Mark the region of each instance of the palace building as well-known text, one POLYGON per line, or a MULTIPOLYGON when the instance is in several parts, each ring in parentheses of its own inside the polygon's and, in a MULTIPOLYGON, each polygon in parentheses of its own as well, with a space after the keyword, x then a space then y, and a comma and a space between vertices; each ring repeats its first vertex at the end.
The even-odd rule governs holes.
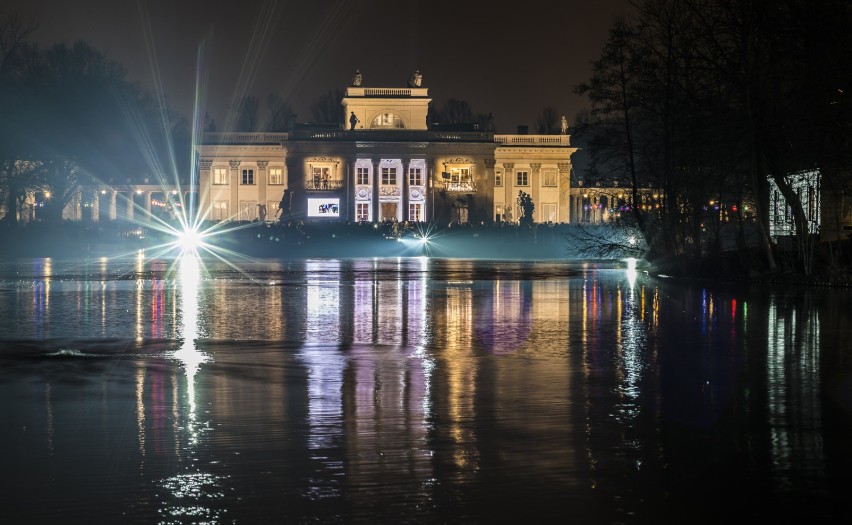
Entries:
MULTIPOLYGON (((406 87, 365 87, 356 79, 344 92, 341 123, 300 125, 290 132, 205 132, 195 152, 198 170, 195 186, 170 182, 167 188, 151 177, 116 184, 111 180, 83 186, 63 208, 62 217, 73 222, 142 221, 150 217, 168 220, 191 202, 205 221, 276 221, 282 216, 287 220, 336 220, 354 222, 402 221, 448 223, 518 222, 522 213, 517 203, 520 191, 529 195, 535 206, 532 221, 542 223, 572 223, 580 216, 572 207, 580 202, 571 184, 573 152, 564 117, 561 135, 501 134, 473 125, 429 125, 430 89, 421 86, 422 76, 414 74, 406 87)), ((31 191, 18 219, 25 222, 36 220, 51 194, 31 191)))
POLYGON ((346 119, 331 126, 303 126, 287 133, 205 133, 197 151, 199 159, 198 196, 199 209, 211 220, 270 221, 283 214, 294 219, 331 219, 357 222, 406 221, 451 223, 517 221, 520 217, 517 200, 520 191, 530 195, 535 205, 534 222, 569 223, 572 148, 568 135, 503 135, 471 126, 467 130, 430 128, 427 119, 431 100, 428 88, 420 86, 419 78, 407 87, 364 87, 353 81, 341 102, 346 119))

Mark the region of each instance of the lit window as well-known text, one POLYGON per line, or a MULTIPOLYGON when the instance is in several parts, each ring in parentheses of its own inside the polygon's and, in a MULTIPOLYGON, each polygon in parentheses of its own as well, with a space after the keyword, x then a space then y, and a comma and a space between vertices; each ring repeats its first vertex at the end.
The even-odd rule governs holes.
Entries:
POLYGON ((269 185, 279 185, 283 184, 283 173, 281 168, 269 168, 269 185))
POLYGON ((382 168, 382 185, 397 185, 397 172, 396 168, 382 168))
POLYGON ((215 201, 212 208, 211 219, 214 220, 226 220, 228 217, 228 201, 215 201))
POLYGON ((356 205, 356 222, 369 222, 369 203, 363 202, 357 202, 356 205))
POLYGON ((357 174, 356 183, 359 185, 369 185, 369 169, 365 167, 357 167, 357 174))
POLYGON ((276 201, 267 201, 267 220, 275 219, 278 214, 280 202, 276 201))
POLYGON ((242 169, 242 185, 255 185, 254 176, 254 169, 242 169))
POLYGON ((557 203, 542 203, 542 212, 541 216, 542 222, 557 222, 557 203))
POLYGON ((422 176, 420 168, 410 168, 409 173, 409 185, 414 186, 418 186, 422 185, 422 176))
POLYGON ((322 167, 314 166, 312 169, 312 179, 309 184, 309 189, 328 189, 330 177, 330 167, 322 167))
POLYGON ((527 171, 518 171, 516 174, 516 186, 529 186, 529 177, 527 171))
POLYGON ((499 170, 498 170, 496 171, 495 172, 495 186, 499 187, 503 186, 503 172, 499 170))
POLYGON ((423 222, 422 209, 422 203, 409 203, 409 218, 408 220, 416 222, 423 222))
POLYGON ((542 187, 557 187, 557 171, 554 169, 543 169, 542 172, 542 187))
POLYGON ((226 168, 214 168, 213 173, 213 185, 228 185, 228 177, 226 168))
POLYGON ((378 114, 372 121, 371 128, 391 128, 402 129, 404 128, 404 124, 401 118, 393 113, 389 112, 378 114))
POLYGON ((240 201, 239 206, 239 221, 254 221, 257 217, 257 205, 256 201, 240 201))

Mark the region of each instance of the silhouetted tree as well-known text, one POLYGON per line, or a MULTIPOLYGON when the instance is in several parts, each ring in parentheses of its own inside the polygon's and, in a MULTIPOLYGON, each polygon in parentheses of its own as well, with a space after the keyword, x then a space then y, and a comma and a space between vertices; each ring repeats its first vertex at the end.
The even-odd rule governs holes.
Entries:
POLYGON ((269 122, 265 130, 272 132, 285 132, 292 129, 295 119, 295 115, 290 104, 282 99, 278 94, 270 94, 267 99, 267 105, 269 112, 269 122))
POLYGON ((468 101, 452 98, 447 100, 435 114, 433 121, 442 124, 470 124, 476 121, 473 111, 468 101))
POLYGON ((127 81, 123 67, 83 42, 56 45, 43 49, 26 42, 19 42, 14 48, 14 58, 5 57, 5 64, 14 66, 14 73, 0 78, 0 177, 6 204, 5 221, 15 221, 25 196, 34 191, 50 192, 53 218, 58 219, 63 206, 80 190, 98 183, 120 186, 146 172, 168 181, 189 172, 190 132, 186 120, 164 106, 163 101, 149 96, 137 85, 127 81))
POLYGON ((245 132, 249 132, 258 131, 259 107, 259 103, 257 97, 253 96, 245 96, 239 103, 237 110, 236 131, 245 132))
POLYGON ((346 117, 345 110, 342 103, 345 93, 342 89, 335 89, 327 92, 316 99, 311 106, 311 114, 314 122, 328 124, 334 123, 346 128, 346 117))
POLYGON ((538 134, 557 134, 561 132, 561 124, 559 112, 555 107, 547 106, 542 109, 537 119, 536 129, 538 134))
POLYGON ((776 267, 768 230, 768 177, 773 179, 793 211, 802 271, 810 273, 814 237, 808 230, 808 218, 788 175, 804 169, 819 168, 840 193, 848 186, 852 117, 847 94, 852 86, 852 12, 845 1, 829 0, 815 4, 803 0, 718 2, 711 0, 638 0, 634 14, 615 23, 588 82, 577 87, 576 92, 588 96, 592 104, 591 119, 574 132, 585 138, 594 176, 626 180, 632 189, 632 208, 638 229, 645 238, 652 257, 697 261, 722 250, 718 231, 722 217, 705 209, 713 201, 733 199, 740 207, 747 202, 756 210, 764 264, 771 271, 776 267), (639 188, 652 188, 661 195, 661 205, 650 210, 639 188))

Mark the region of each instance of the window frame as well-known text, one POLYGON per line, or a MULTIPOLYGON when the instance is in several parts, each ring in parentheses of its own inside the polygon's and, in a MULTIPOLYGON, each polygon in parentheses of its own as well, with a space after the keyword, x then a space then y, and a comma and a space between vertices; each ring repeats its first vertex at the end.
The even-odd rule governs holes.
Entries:
POLYGON ((542 222, 551 222, 556 223, 558 222, 559 208, 557 203, 545 202, 541 204, 541 212, 542 222), (552 219, 549 218, 549 214, 547 212, 549 208, 552 209, 554 218, 552 219))
POLYGON ((363 167, 356 167, 356 184, 361 185, 370 185, 370 177, 369 168, 361 166, 363 167))
POLYGON ((409 180, 409 186, 422 186, 423 184, 422 168, 418 167, 411 167, 408 174, 409 180))
POLYGON ((355 215, 356 222, 370 222, 370 202, 356 202, 356 217, 355 215))
POLYGON ((228 172, 228 168, 220 167, 214 167, 212 175, 212 185, 222 186, 224 185, 228 185, 229 181, 228 172), (218 176, 221 175, 221 178, 218 176))
POLYGON ((246 186, 255 185, 254 170, 255 169, 249 168, 242 169, 241 183, 240 185, 246 186))
POLYGON ((211 220, 218 220, 220 221, 228 219, 228 208, 229 208, 227 200, 219 200, 213 202, 211 208, 211 220))
POLYGON ((398 171, 396 167, 381 167, 381 180, 383 186, 397 186, 397 171, 398 171))

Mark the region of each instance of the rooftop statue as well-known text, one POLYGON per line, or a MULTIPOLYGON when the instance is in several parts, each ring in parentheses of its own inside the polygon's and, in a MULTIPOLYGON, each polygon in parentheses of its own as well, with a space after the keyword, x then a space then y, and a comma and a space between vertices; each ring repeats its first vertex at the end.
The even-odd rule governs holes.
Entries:
POLYGON ((360 87, 362 84, 362 75, 360 71, 357 68, 354 76, 352 80, 352 86, 355 87, 360 87))
POLYGON ((422 83, 422 75, 418 69, 409 77, 408 84, 409 87, 420 87, 422 83))

